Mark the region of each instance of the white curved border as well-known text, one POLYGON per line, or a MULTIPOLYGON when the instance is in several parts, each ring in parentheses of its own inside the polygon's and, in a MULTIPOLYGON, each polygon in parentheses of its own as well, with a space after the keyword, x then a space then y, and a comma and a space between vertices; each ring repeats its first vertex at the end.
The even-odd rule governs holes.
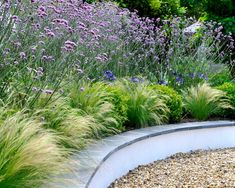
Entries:
POLYGON ((235 147, 235 126, 229 126, 227 127, 207 128, 181 131, 148 137, 144 139, 130 144, 114 152, 105 160, 100 165, 97 169, 87 186, 89 188, 107 188, 115 179, 119 178, 124 175, 130 170, 135 168, 140 165, 148 164, 154 161, 158 160, 163 159, 178 152, 188 152, 192 150, 203 149, 214 149, 230 147, 235 147))

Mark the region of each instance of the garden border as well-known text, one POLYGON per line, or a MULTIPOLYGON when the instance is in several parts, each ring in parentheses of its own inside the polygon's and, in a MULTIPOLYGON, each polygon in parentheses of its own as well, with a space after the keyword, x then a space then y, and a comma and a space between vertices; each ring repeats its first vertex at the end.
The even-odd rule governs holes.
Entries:
MULTIPOLYGON (((73 180, 74 185, 65 186, 63 187, 76 188, 102 188, 105 186, 96 185, 99 187, 94 187, 94 181, 95 177, 99 171, 105 164, 109 159, 123 149, 127 148, 127 147, 148 139, 154 138, 163 135, 167 135, 173 133, 183 132, 188 131, 199 130, 217 128, 225 128, 235 129, 235 121, 209 121, 205 122, 198 122, 182 123, 178 124, 157 126, 134 130, 126 132, 110 137, 101 140, 82 151, 73 156, 74 161, 79 161, 79 164, 72 167, 76 170, 73 173, 67 176, 68 179, 73 180)), ((235 137, 231 142, 235 144, 235 137)))

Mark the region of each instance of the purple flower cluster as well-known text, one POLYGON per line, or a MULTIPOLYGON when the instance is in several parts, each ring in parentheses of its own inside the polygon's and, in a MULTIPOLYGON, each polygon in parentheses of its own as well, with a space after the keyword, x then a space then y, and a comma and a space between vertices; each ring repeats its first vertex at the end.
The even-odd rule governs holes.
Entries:
MULTIPOLYGON (((31 3, 20 3, 19 13, 11 17, 14 22, 13 26, 14 30, 10 36, 2 41, 6 41, 1 58, 3 62, 9 62, 9 64, 17 64, 23 62, 29 64, 36 73, 35 77, 38 82, 42 76, 53 78, 48 80, 54 80, 54 74, 67 69, 68 73, 75 72, 74 76, 94 78, 102 77, 102 73, 106 79, 111 81, 116 79, 116 77, 138 75, 144 76, 153 75, 154 81, 164 85, 170 84, 173 82, 178 85, 184 85, 189 77, 195 80, 194 78, 207 79, 210 69, 209 65, 231 59, 230 55, 234 50, 234 39, 229 35, 223 35, 221 26, 214 28, 214 24, 210 23, 202 23, 202 34, 190 36, 183 33, 185 28, 196 22, 196 20, 176 17, 169 20, 163 20, 159 18, 151 18, 139 17, 136 12, 131 12, 126 9, 119 8, 116 4, 109 2, 89 4, 76 0, 59 0, 55 2, 54 0, 31 0, 31 3), (222 46, 225 42, 227 46, 222 46), (177 74, 172 74, 172 72, 177 72, 177 74), (44 67, 40 70, 38 67, 44 67), (73 71, 68 69, 72 67, 73 71), (79 65, 75 64, 79 61, 79 65), (199 71, 201 75, 197 75, 199 71)), ((138 77, 132 77, 131 81, 136 83, 141 81, 138 77)), ((6 1, 5 5, 12 7, 10 1, 6 1)), ((0 20, 4 19, 2 15, 2 10, 0 7, 0 20)), ((5 24, 1 28, 7 28, 8 19, 5 24)))

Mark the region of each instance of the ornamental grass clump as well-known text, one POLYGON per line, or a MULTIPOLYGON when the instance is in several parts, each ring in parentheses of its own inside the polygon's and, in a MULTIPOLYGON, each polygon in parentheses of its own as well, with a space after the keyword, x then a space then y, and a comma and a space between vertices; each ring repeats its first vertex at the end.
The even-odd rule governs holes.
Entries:
POLYGON ((105 126, 97 122, 97 120, 91 115, 86 114, 80 109, 72 108, 69 104, 68 100, 66 98, 55 96, 52 98, 52 102, 45 107, 44 106, 44 101, 47 101, 49 96, 45 96, 44 98, 41 97, 37 104, 37 109, 34 114, 38 120, 42 122, 43 128, 53 131, 60 135, 59 144, 67 148, 74 149, 81 149, 89 143, 94 139, 100 136, 99 134, 101 130, 105 130, 105 126))
POLYGON ((0 122, 0 187, 9 188, 16 188, 20 187, 25 188, 40 187, 45 183, 53 181, 53 176, 63 171, 67 171, 64 165, 66 161, 67 152, 63 149, 57 144, 58 140, 58 136, 53 133, 42 128, 41 124, 37 122, 27 118, 21 113, 18 113, 13 116, 6 119, 2 122, 0 122))
POLYGON ((198 84, 197 86, 193 87, 193 86, 183 91, 183 101, 184 107, 189 114, 194 118, 198 119, 199 120, 204 120, 208 119, 211 115, 218 113, 221 109, 225 109, 234 108, 230 105, 229 101, 230 102, 228 98, 226 97, 226 93, 220 90, 211 87, 206 83, 202 83, 204 84, 198 84))
POLYGON ((152 89, 148 88, 148 84, 146 82, 138 83, 134 83, 128 80, 122 79, 124 80, 119 81, 115 83, 116 87, 119 87, 123 94, 123 95, 127 97, 127 123, 126 121, 127 126, 131 127, 140 128, 149 126, 162 124, 163 122, 167 121, 168 117, 167 115, 168 115, 169 110, 166 104, 166 98, 165 96, 156 94, 152 89))
POLYGON ((111 93, 108 92, 108 85, 104 83, 100 82, 94 83, 93 84, 88 82, 79 82, 81 83, 73 84, 71 89, 69 91, 69 103, 72 108, 76 109, 80 109, 81 114, 91 116, 96 120, 97 124, 98 124, 102 125, 103 129, 104 130, 100 129, 99 134, 100 135, 107 135, 119 132, 119 131, 123 130, 122 121, 123 123, 122 118, 115 108, 114 104, 111 102, 113 101, 111 93))

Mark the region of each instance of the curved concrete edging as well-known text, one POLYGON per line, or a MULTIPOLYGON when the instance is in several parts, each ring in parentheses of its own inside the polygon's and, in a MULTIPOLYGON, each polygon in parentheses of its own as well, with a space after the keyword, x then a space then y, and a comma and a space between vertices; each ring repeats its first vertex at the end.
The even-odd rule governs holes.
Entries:
POLYGON ((166 158, 167 157, 178 152, 188 152, 192 150, 203 149, 214 149, 230 147, 235 147, 235 122, 229 121, 212 121, 208 122, 198 122, 159 126, 136 130, 127 132, 111 137, 102 140, 76 155, 73 159, 80 161, 81 163, 72 178, 79 182, 74 186, 67 186, 65 187, 98 188, 105 188, 116 179, 129 172, 128 171, 133 169, 140 165, 148 164, 154 161, 166 158))

